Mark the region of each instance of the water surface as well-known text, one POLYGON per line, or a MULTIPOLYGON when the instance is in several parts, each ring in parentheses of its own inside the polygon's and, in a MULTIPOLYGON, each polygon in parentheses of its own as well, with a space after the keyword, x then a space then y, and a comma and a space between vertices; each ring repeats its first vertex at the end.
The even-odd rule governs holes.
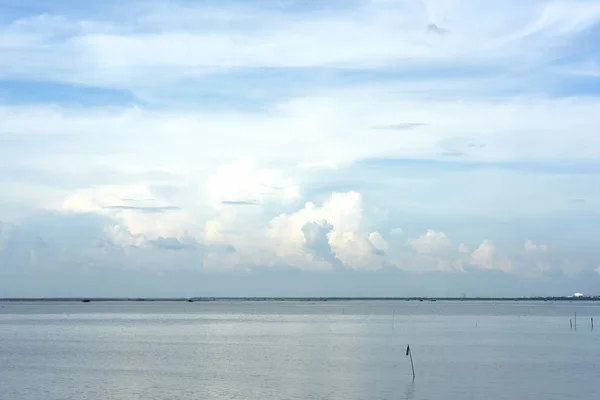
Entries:
POLYGON ((592 302, 439 302, 374 301, 314 302, 219 302, 0 303, 0 398, 9 400, 79 399, 345 399, 594 399, 600 391, 600 327, 591 331, 590 316, 600 321, 600 304, 592 302), (413 383, 409 358, 404 353, 409 342, 413 353, 416 377, 413 383), (577 311, 577 330, 568 327, 577 311))

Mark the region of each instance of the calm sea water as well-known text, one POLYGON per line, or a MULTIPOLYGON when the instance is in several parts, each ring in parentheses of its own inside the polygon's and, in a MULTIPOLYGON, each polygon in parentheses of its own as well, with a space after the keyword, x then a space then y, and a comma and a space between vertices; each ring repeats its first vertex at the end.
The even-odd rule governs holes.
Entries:
POLYGON ((580 302, 455 302, 357 301, 353 302, 207 302, 183 303, 0 303, 0 398, 4 400, 161 399, 449 399, 595 399, 600 395, 600 304, 580 302), (407 343, 411 346, 417 376, 413 383, 409 357, 405 353, 407 343), (569 328, 569 321, 577 314, 577 330, 569 328), (597 320, 597 330, 591 331, 590 316, 597 320))

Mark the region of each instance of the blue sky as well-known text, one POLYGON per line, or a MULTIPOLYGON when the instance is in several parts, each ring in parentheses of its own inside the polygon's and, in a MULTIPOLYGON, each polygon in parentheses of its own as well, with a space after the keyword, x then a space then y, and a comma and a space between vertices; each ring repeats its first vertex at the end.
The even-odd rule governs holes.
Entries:
POLYGON ((592 1, 531 1, 405 0, 208 2, 172 1, 133 2, 5 1, 0 5, 0 217, 0 296, 136 295, 408 295, 510 295, 600 293, 599 209, 600 141, 600 3, 592 1))

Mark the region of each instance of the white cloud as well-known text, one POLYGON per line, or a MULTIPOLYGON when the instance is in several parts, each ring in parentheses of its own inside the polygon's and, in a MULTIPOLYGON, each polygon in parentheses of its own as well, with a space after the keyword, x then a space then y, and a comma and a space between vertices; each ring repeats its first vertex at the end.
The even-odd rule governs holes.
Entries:
MULTIPOLYGON (((308 202, 300 211, 289 214, 282 214, 271 220, 267 234, 270 245, 278 256, 286 260, 297 260, 298 264, 305 260, 306 231, 306 226, 327 226, 327 236, 320 236, 321 241, 327 238, 327 242, 336 258, 345 265, 352 268, 377 268, 381 266, 381 261, 378 257, 387 247, 387 243, 379 232, 366 232, 363 227, 363 207, 362 196, 355 192, 335 193, 320 206, 308 202)), ((321 228, 319 232, 324 232, 321 228)))
MULTIPOLYGON (((369 236, 378 229, 365 222, 363 196, 357 193, 334 194, 322 207, 311 203, 295 213, 288 210, 309 193, 303 193, 325 172, 295 167, 305 154, 322 152, 325 160, 336 154, 341 160, 354 161, 373 156, 395 155, 413 158, 437 156, 439 143, 461 129, 490 144, 464 158, 473 161, 552 159, 553 155, 583 155, 595 152, 594 137, 582 131, 596 113, 591 111, 594 100, 478 101, 448 104, 395 99, 379 91, 366 91, 379 105, 377 111, 366 99, 334 97, 320 105, 311 107, 308 99, 287 102, 284 107, 266 114, 231 113, 225 116, 186 112, 131 110, 76 111, 71 109, 5 107, 3 111, 10 137, 24 137, 35 134, 58 138, 62 128, 75 138, 99 137, 106 130, 105 141, 127 137, 124 148, 135 143, 136 152, 121 154, 115 149, 101 148, 100 157, 62 155, 50 152, 26 155, 18 164, 43 169, 52 166, 57 175, 73 169, 90 170, 95 166, 109 164, 122 173, 153 168, 172 172, 186 189, 185 197, 175 202, 159 198, 152 192, 152 184, 167 184, 168 179, 139 179, 139 183, 123 185, 105 185, 79 190, 63 189, 62 203, 49 202, 42 207, 99 212, 121 218, 129 231, 151 237, 179 237, 186 231, 199 240, 215 245, 232 245, 253 264, 275 264, 273 253, 293 265, 312 265, 303 248, 301 227, 306 223, 324 219, 333 225, 330 244, 337 257, 346 265, 373 269, 381 265, 381 257, 373 253, 386 253, 386 260, 410 269, 410 262, 373 242, 369 236), (424 124, 422 133, 405 135, 393 130, 370 129, 378 118, 387 119, 386 123, 407 119, 397 113, 399 109, 424 124), (522 152, 521 136, 544 131, 551 132, 543 143, 555 140, 556 148, 548 148, 548 153, 522 152), (138 211, 145 207, 180 207, 167 212, 150 214, 138 211), (562 119, 555 119, 551 130, 547 121, 558 115, 583 129, 573 132, 562 119), (282 205, 287 207, 283 224, 271 219, 282 205), (225 132, 224 138, 216 135, 197 136, 197 125, 202 125, 205 132, 225 132), (306 121, 314 121, 304 137, 294 124, 306 127, 306 121), (518 126, 530 126, 530 133, 511 134, 518 126), (199 158, 197 149, 213 154, 213 158, 199 158), (266 207, 245 206, 241 202, 256 202, 266 207), (250 125, 253 137, 240 133, 250 125), (280 229, 282 239, 272 239, 280 229), (261 150, 268 141, 270 151, 261 150), (478 130, 486 132, 484 136, 476 134, 478 130), (227 162, 231 158, 242 161, 227 162)), ((443 188, 438 181, 446 173, 438 170, 427 182, 416 176, 381 176, 378 171, 357 178, 360 182, 385 183, 386 190, 379 192, 380 198, 370 197, 369 207, 379 207, 381 199, 394 199, 384 206, 409 206, 426 213, 481 212, 485 215, 495 215, 494 205, 525 212, 568 210, 569 204, 548 193, 543 208, 531 196, 532 188, 547 190, 556 186, 535 176, 527 180, 499 174, 493 171, 478 171, 461 176, 461 182, 446 180, 443 188), (519 200, 519 208, 501 200, 503 196, 519 200), (439 191, 446 193, 443 208, 438 202, 439 191), (426 185, 432 185, 430 191, 418 191, 426 185)), ((443 257, 421 258, 420 264, 435 269, 459 269, 444 233, 431 231, 414 240, 413 245, 423 256, 440 246, 449 248, 443 257)), ((509 271, 509 264, 491 264, 479 255, 477 264, 509 271)), ((589 188, 588 182, 578 177, 568 177, 567 187, 577 181, 579 188, 589 188)), ((326 184, 335 186, 337 177, 347 179, 339 168, 326 184)), ((11 191, 9 195, 34 197, 40 190, 34 193, 11 191)), ((42 195, 41 202, 51 197, 42 195)))
POLYGON ((338 237, 345 231, 353 232, 357 230, 359 225, 362 212, 361 196, 357 193, 334 193, 329 200, 320 207, 310 202, 305 205, 303 209, 291 214, 282 214, 271 220, 267 235, 273 243, 276 250, 277 254, 284 257, 296 253, 302 249, 304 242, 304 237, 302 232, 302 228, 306 223, 324 220, 333 226, 331 237, 338 237))
MULTIPOLYGON (((466 244, 453 245, 445 232, 430 230, 410 241, 398 227, 385 237, 401 215, 429 216, 443 222, 451 217, 566 216, 595 212, 600 198, 594 184, 600 152, 600 101, 597 96, 553 98, 556 71, 590 68, 589 56, 557 69, 553 64, 600 20, 600 5, 587 1, 480 2, 464 1, 367 1, 310 12, 230 3, 217 7, 154 2, 112 9, 76 20, 57 11, 0 24, 0 81, 72 83, 73 96, 44 88, 30 91, 41 96, 29 101, 0 97, 0 187, 4 201, 21 206, 19 217, 2 202, 0 219, 15 222, 43 209, 72 213, 101 215, 113 221, 103 231, 108 240, 144 265, 156 251, 188 246, 192 240, 207 247, 200 257, 202 266, 212 268, 257 265, 326 269, 339 262, 349 268, 377 268, 387 263, 405 269, 463 271, 468 263, 514 273, 540 273, 560 263, 551 258, 546 245, 527 240, 516 256, 505 254, 487 239, 471 253, 466 244), (137 105, 122 106, 107 99, 103 106, 86 107, 77 92, 111 90, 137 105), (158 186, 176 188, 173 194, 160 195, 158 186), (575 205, 566 201, 575 197, 586 200, 575 205)), ((30 259, 42 264, 44 248, 28 250, 30 259)), ((0 248, 8 244, 7 233, 0 230, 0 248)))
POLYGON ((556 1, 550 2, 541 8, 541 12, 537 19, 524 30, 521 34, 523 37, 549 33, 557 35, 566 35, 579 33, 591 27, 597 23, 600 18, 600 6, 597 2, 585 1, 556 1))
MULTIPOLYGON (((248 253, 255 257, 267 251, 262 233, 267 229, 269 221, 267 216, 282 206, 287 206, 294 203, 299 198, 299 189, 297 185, 287 178, 278 170, 258 166, 248 159, 242 159, 231 163, 225 164, 217 168, 216 172, 208 177, 204 186, 205 192, 199 195, 208 197, 210 206, 214 209, 214 213, 204 224, 203 239, 211 244, 232 245, 244 252, 248 253)), ((254 262, 264 262, 264 255, 254 262)), ((269 263, 273 261, 271 256, 269 263)))
POLYGON ((298 195, 298 187, 283 179, 280 172, 275 170, 256 167, 252 161, 243 159, 236 162, 219 167, 216 173, 208 178, 206 185, 206 192, 215 207, 220 208, 224 205, 254 205, 272 201, 294 201, 298 195))
POLYGON ((391 234, 395 236, 400 236, 404 235, 404 230, 401 228, 394 228, 391 230, 391 234))
POLYGON ((189 219, 191 215, 175 205, 155 198, 149 187, 145 185, 125 185, 123 186, 100 186, 90 189, 80 190, 69 194, 63 203, 62 209, 67 211, 82 212, 93 212, 116 218, 122 219, 128 231, 134 234, 145 234, 151 236, 176 236, 185 230, 198 230, 189 219))
POLYGON ((363 207, 361 194, 356 192, 346 192, 344 193, 333 193, 329 199, 319 206, 311 202, 306 203, 303 209, 291 214, 283 214, 275 218, 270 222, 271 230, 270 236, 283 236, 294 240, 298 243, 302 243, 302 233, 300 228, 307 222, 324 220, 333 225, 332 236, 338 236, 346 232, 357 232, 360 228, 362 217, 363 207), (279 233, 286 233, 283 235, 279 235, 279 233))
POLYGON ((470 263, 470 254, 465 246, 462 242, 456 249, 452 244, 446 233, 429 229, 426 232, 417 238, 409 240, 408 243, 412 251, 405 256, 400 252, 396 251, 394 255, 399 260, 395 263, 404 269, 420 272, 438 271, 447 272, 464 272, 464 266, 470 263))
MULTIPOLYGON (((291 99, 282 103, 282 108, 273 108, 258 114, 235 112, 220 113, 118 109, 83 111, 57 107, 0 107, 0 117, 11 140, 38 141, 42 137, 73 148, 67 153, 51 148, 45 152, 40 149, 27 150, 18 160, 19 165, 54 168, 58 171, 71 171, 73 164, 82 165, 83 171, 102 165, 126 171, 136 168, 172 170, 184 176, 192 171, 209 171, 216 165, 228 164, 226 160, 252 158, 257 164, 274 163, 292 168, 310 158, 322 158, 332 165, 352 163, 367 158, 388 157, 447 160, 448 142, 456 143, 451 150, 458 152, 460 161, 485 162, 568 162, 600 158, 600 138, 594 134, 600 127, 600 117, 595 111, 600 105, 597 99, 537 99, 471 100, 462 102, 430 101, 397 98, 390 95, 388 89, 331 91, 324 103, 318 98, 291 99), (417 134, 400 134, 394 130, 372 129, 383 122, 393 123, 407 119, 424 123, 417 134), (198 149, 211 156, 198 158, 198 149), (469 145, 473 142, 483 144, 476 148, 469 145), (524 145, 530 142, 539 143, 534 147, 524 145)), ((243 176, 243 164, 221 172, 237 179, 243 176)), ((252 178, 267 181, 277 180, 276 174, 262 170, 255 170, 260 175, 252 178)), ((0 149, 4 165, 15 156, 6 150, 0 149)), ((320 169, 300 168, 307 173, 320 173, 320 169)), ((224 196, 230 189, 214 187, 224 196)))
POLYGON ((337 169, 338 167, 339 166, 335 163, 330 161, 309 161, 305 162, 302 162, 297 165, 298 168, 313 168, 317 169, 320 168, 337 169))
POLYGON ((493 5, 467 1, 452 2, 452 7, 436 1, 421 2, 416 0, 386 3, 366 1, 356 6, 311 14, 261 9, 258 4, 250 9, 224 5, 217 10, 202 5, 148 4, 113 11, 112 16, 120 18, 113 23, 91 16, 84 21, 58 16, 42 16, 17 20, 0 29, 0 50, 13 56, 0 58, 11 62, 0 63, 0 73, 11 76, 33 76, 37 74, 62 80, 132 86, 155 85, 156 81, 175 80, 179 77, 206 73, 225 68, 255 67, 366 66, 397 65, 398 60, 435 61, 443 60, 488 62, 492 61, 508 63, 519 59, 532 60, 545 57, 559 39, 565 40, 591 26, 600 19, 600 11, 594 2, 518 2, 513 0, 493 5), (431 35, 426 28, 434 24, 448 33, 444 35, 431 35), (154 73, 157 69, 166 73, 154 73))
POLYGON ((521 275, 533 277, 538 277, 553 271, 556 271, 556 266, 552 265, 553 258, 548 253, 548 246, 543 244, 537 244, 529 239, 525 241, 524 249, 525 247, 525 254, 524 260, 519 265, 515 265, 515 269, 518 270, 521 275))
POLYGON ((528 275, 527 265, 523 265, 516 262, 505 254, 500 254, 492 241, 485 239, 471 255, 470 258, 469 263, 483 268, 493 270, 493 269, 502 271, 506 273, 512 273, 518 275, 528 275))
POLYGON ((424 234, 416 239, 410 240, 411 245, 416 249, 416 251, 422 254, 435 254, 446 251, 448 250, 451 244, 449 240, 444 232, 438 232, 430 229, 424 234))
MULTIPOLYGON (((140 269, 165 270, 181 268, 208 269, 248 268, 253 266, 272 267, 288 266, 309 270, 340 268, 377 269, 385 265, 394 265, 403 270, 417 272, 439 271, 468 273, 467 265, 477 265, 486 269, 495 269, 523 277, 540 278, 555 270, 561 264, 547 259, 544 251, 525 252, 523 257, 500 254, 492 242, 486 239, 472 254, 463 242, 454 249, 445 233, 431 230, 403 245, 399 243, 390 244, 378 231, 368 233, 363 226, 362 197, 357 193, 336 193, 320 206, 309 204, 292 214, 282 214, 272 220, 265 231, 255 226, 247 232, 216 232, 216 238, 206 234, 203 242, 185 232, 167 236, 136 233, 128 229, 127 220, 123 215, 101 217, 98 213, 80 213, 66 212, 24 222, 24 227, 1 224, 0 256, 12 266, 24 261, 28 266, 55 269, 63 263, 75 263, 97 268, 104 264, 140 269), (330 220, 338 222, 339 230, 330 220)), ((234 227, 243 220, 235 219, 229 222, 234 227)))
POLYGON ((533 242, 533 241, 529 239, 525 241, 525 250, 529 253, 546 253, 548 250, 548 246, 542 244, 538 245, 533 242))
POLYGON ((382 254, 384 254, 387 249, 388 249, 389 245, 388 243, 382 235, 381 233, 377 232, 371 232, 368 237, 369 241, 373 246, 376 250, 382 254))
POLYGON ((333 229, 333 225, 329 224, 326 220, 320 220, 322 221, 308 222, 303 225, 301 229, 304 236, 304 248, 308 253, 312 255, 314 260, 323 260, 329 262, 334 265, 338 262, 337 258, 330 245, 328 236, 333 229))
POLYGON ((478 248, 472 253, 471 258, 471 263, 488 269, 492 269, 496 268, 496 248, 490 240, 484 240, 478 248))

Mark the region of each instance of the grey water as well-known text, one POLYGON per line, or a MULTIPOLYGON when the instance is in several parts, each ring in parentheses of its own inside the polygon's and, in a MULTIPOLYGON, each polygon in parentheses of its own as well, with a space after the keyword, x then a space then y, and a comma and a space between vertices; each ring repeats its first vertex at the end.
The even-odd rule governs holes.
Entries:
POLYGON ((591 329, 591 316, 600 324, 600 302, 514 302, 440 301, 436 302, 396 301, 254 302, 217 301, 213 302, 78 302, 0 303, 0 400, 163 399, 450 399, 595 399, 600 392, 600 328, 591 329), (409 358, 405 354, 407 343, 411 346, 417 376, 413 382, 409 358), (568 327, 577 311, 577 330, 568 327))

